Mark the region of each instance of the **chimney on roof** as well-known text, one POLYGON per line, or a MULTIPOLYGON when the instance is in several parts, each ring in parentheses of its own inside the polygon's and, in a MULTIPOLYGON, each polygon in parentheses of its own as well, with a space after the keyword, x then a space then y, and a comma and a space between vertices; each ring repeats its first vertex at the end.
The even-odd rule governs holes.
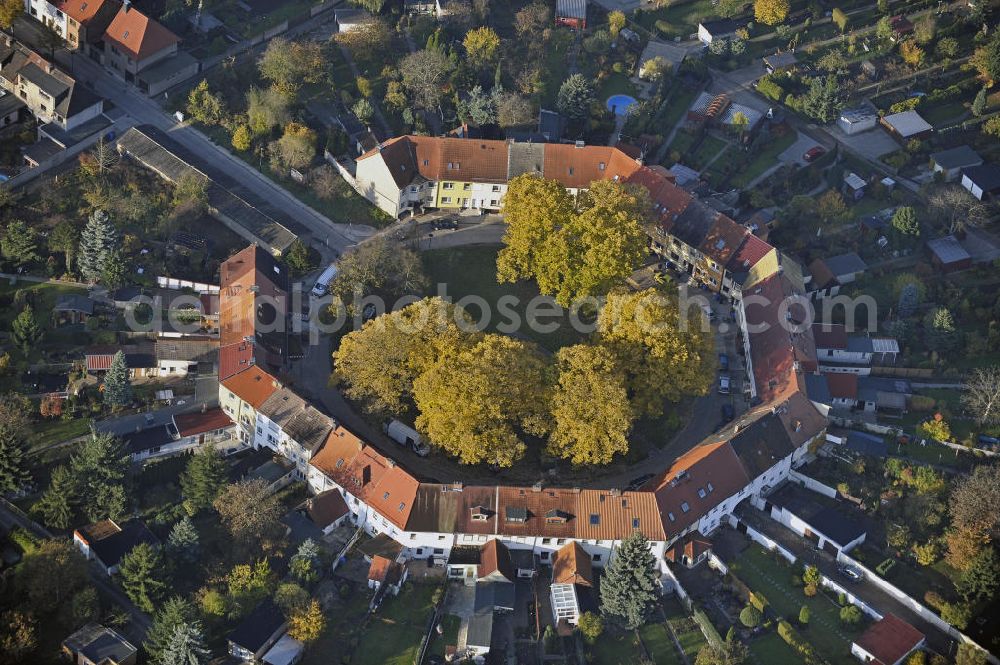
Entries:
POLYGON ((575 141, 575 147, 577 148, 581 148, 585 147, 585 142, 582 140, 579 140, 575 141))
POLYGON ((610 495, 613 496, 620 496, 622 491, 618 488, 612 488, 610 491, 610 495))
POLYGON ((362 486, 366 486, 367 484, 371 482, 371 465, 367 463, 362 470, 362 475, 361 482, 362 486))
POLYGON ((542 488, 542 482, 540 481, 532 485, 532 488, 531 488, 533 492, 541 492, 542 488))
POLYGON ((582 490, 578 487, 575 487, 571 489, 574 494, 579 494, 581 491, 582 490))

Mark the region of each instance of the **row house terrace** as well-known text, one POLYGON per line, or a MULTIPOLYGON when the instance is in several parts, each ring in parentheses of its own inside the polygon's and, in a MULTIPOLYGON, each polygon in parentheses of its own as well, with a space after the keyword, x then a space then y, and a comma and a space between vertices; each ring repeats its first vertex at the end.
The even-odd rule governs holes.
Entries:
POLYGON ((674 175, 660 165, 647 166, 618 148, 577 144, 532 143, 441 137, 402 136, 390 140, 357 158, 354 186, 371 202, 393 216, 426 208, 500 211, 509 180, 522 174, 534 174, 561 183, 574 197, 598 180, 612 180, 641 185, 648 190, 656 222, 651 234, 651 245, 663 258, 717 292, 738 298, 741 282, 733 274, 746 274, 774 248, 728 217, 699 202, 675 184, 674 175), (747 251, 739 252, 747 244, 747 251))

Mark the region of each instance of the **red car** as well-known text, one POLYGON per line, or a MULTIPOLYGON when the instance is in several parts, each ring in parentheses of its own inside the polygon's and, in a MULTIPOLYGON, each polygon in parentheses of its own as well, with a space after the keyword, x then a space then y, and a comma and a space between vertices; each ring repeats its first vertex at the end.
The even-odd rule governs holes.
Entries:
POLYGON ((823 155, 826 151, 825 149, 819 146, 815 146, 804 153, 803 158, 804 162, 811 162, 823 155))

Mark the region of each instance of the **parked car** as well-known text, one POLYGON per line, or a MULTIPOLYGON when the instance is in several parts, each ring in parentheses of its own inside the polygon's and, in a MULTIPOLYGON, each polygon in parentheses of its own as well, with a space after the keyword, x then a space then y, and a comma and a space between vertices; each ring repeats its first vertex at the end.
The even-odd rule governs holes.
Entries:
POLYGON ((730 390, 731 380, 729 376, 725 374, 720 375, 718 385, 718 393, 723 394, 729 394, 730 390))
POLYGON ((721 408, 722 420, 723 424, 731 422, 734 418, 734 410, 732 405, 728 403, 724 403, 721 408))
POLYGON ((995 437, 986 435, 980 435, 976 438, 979 444, 988 445, 992 445, 994 446, 1000 444, 1000 438, 995 437))
POLYGON ((432 228, 437 231, 444 230, 454 230, 458 228, 458 221, 451 219, 436 219, 432 224, 432 228))
POLYGON ((864 578, 864 574, 858 569, 848 566, 843 566, 839 568, 839 572, 853 582, 861 582, 864 578))
POLYGON ((803 160, 808 163, 813 161, 821 156, 826 153, 826 150, 820 146, 815 146, 804 153, 803 160))
POLYGON ((729 360, 728 355, 724 353, 719 353, 719 363, 721 371, 728 371, 729 367, 729 360))
POLYGON ((650 480, 654 477, 654 474, 650 473, 648 474, 644 474, 632 479, 628 484, 626 489, 632 491, 638 490, 650 480))

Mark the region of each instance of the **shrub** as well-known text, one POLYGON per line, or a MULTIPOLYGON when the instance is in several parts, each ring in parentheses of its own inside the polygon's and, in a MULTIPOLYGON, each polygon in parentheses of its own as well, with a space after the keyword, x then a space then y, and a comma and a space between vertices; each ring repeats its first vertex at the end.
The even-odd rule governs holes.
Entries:
POLYGON ((945 603, 941 609, 941 618, 959 630, 964 630, 971 618, 972 611, 969 605, 956 603, 945 603))
POLYGON ((800 610, 799 615, 799 623, 806 626, 809 622, 811 615, 809 607, 805 605, 803 605, 800 610))
POLYGON ((748 604, 739 614, 739 619, 742 624, 748 628, 755 628, 760 624, 762 617, 762 613, 756 608, 748 604))
POLYGON ((816 596, 818 592, 818 587, 814 584, 806 584, 803 589, 804 595, 807 597, 812 597, 816 596))
POLYGON ((838 8, 834 8, 832 11, 832 21, 837 25, 841 32, 845 32, 849 22, 849 18, 845 12, 838 8))
POLYGON ((27 555, 33 553, 38 547, 39 543, 39 539, 26 530, 19 526, 15 526, 9 533, 9 539, 20 549, 23 554, 27 555))
POLYGON ((910 407, 912 411, 920 411, 927 412, 933 410, 936 404, 936 399, 922 395, 913 395, 910 399, 910 407))
POLYGON ((893 559, 887 559, 879 563, 876 567, 876 571, 878 575, 886 579, 890 573, 896 566, 896 561, 893 559))
POLYGON ((785 89, 772 78, 768 76, 763 76, 758 83, 757 91, 769 99, 780 102, 785 96, 785 89))
POLYGON ((848 626, 854 626, 861 622, 862 618, 861 610, 857 606, 849 605, 840 609, 840 619, 842 623, 848 626))
POLYGON ((945 606, 946 602, 942 596, 933 590, 929 590, 924 595, 924 600, 925 604, 936 610, 940 611, 945 606))
POLYGON ((847 605, 847 597, 845 593, 841 591, 838 595, 838 604, 842 607, 847 605))
POLYGON ((922 651, 915 651, 905 660, 905 665, 926 665, 927 659, 926 652, 922 651))
POLYGON ((778 634, 788 645, 799 653, 808 665, 815 665, 823 662, 816 653, 813 647, 808 641, 804 640, 795 628, 788 621, 782 620, 778 624, 778 634))
POLYGON ((654 25, 657 31, 663 35, 668 36, 674 32, 674 27, 668 22, 661 19, 656 21, 654 25))
POLYGON ((792 586, 797 588, 803 586, 803 581, 801 577, 797 574, 793 574, 791 578, 791 582, 792 586))
POLYGON ((763 614, 768 606, 769 602, 764 595, 758 592, 751 592, 749 599, 749 603, 760 612, 763 614))

